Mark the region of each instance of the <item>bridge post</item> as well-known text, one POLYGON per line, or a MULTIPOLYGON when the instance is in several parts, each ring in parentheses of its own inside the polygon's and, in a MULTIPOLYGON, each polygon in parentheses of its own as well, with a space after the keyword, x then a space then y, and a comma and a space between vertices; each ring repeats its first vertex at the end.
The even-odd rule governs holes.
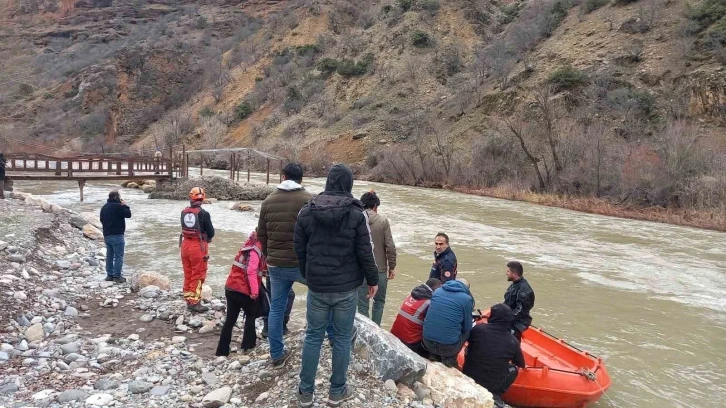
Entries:
POLYGON ((267 175, 266 184, 268 184, 269 186, 270 180, 270 161, 269 156, 266 160, 267 168, 267 172, 266 170, 267 175))
POLYGON ((203 154, 200 154, 200 176, 203 176, 204 156, 203 154))
POLYGON ((281 158, 280 163, 280 171, 279 175, 280 183, 282 183, 283 171, 283 161, 281 158))
POLYGON ((234 169, 236 156, 234 152, 232 152, 230 156, 230 178, 233 182, 234 180, 234 169))
POLYGON ((180 173, 181 177, 187 177, 187 157, 185 145, 186 144, 182 144, 182 154, 180 158, 181 164, 181 171, 180 173))
POLYGON ((79 179, 78 182, 80 193, 80 201, 83 202, 84 200, 84 193, 85 179, 79 179))
POLYGON ((55 174, 56 176, 60 176, 61 174, 61 170, 62 168, 61 163, 60 161, 56 161, 55 164, 55 170, 56 170, 55 174))
POLYGON ((250 180, 250 175, 251 157, 251 151, 249 150, 247 150, 248 154, 247 161, 247 181, 249 184, 250 180))

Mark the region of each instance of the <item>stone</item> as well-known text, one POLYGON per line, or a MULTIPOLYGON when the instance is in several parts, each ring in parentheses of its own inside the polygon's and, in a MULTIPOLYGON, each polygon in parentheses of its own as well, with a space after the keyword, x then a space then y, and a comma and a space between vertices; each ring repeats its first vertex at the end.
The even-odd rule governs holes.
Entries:
POLYGON ((25 335, 26 339, 32 343, 36 343, 42 341, 44 338, 45 332, 44 334, 43 326, 39 323, 34 324, 26 330, 25 335))
POLYGON ((133 394, 139 394, 148 392, 153 388, 153 384, 146 382, 142 380, 135 380, 129 383, 128 390, 133 394))
POLYGON ((101 223, 99 218, 98 213, 88 212, 83 212, 82 214, 81 212, 81 217, 88 223, 99 229, 102 229, 102 223, 101 223))
POLYGON ((388 391, 397 392, 398 390, 397 386, 394 380, 390 379, 389 379, 385 381, 384 385, 385 387, 388 391))
POLYGON ((29 347, 27 340, 23 339, 19 344, 17 347, 18 350, 22 351, 26 351, 30 348, 29 347))
POLYGON ((201 377, 205 384, 209 385, 210 386, 215 386, 218 382, 218 378, 212 373, 208 372, 202 374, 201 377))
POLYGON ((160 290, 158 286, 152 285, 148 285, 150 286, 143 287, 139 292, 139 296, 141 296, 145 298, 155 298, 159 296, 159 292, 160 290))
POLYGON ((32 395, 33 400, 43 400, 48 398, 54 394, 56 390, 50 389, 46 389, 36 393, 32 395))
POLYGON ((264 392, 258 396, 255 400, 255 402, 260 402, 265 400, 269 397, 269 393, 268 392, 264 392))
POLYGON ((79 313, 77 309, 71 306, 67 306, 64 312, 64 316, 77 316, 79 313))
POLYGON ((71 216, 69 220, 69 224, 76 228, 80 229, 82 230, 84 226, 89 223, 81 216, 76 214, 75 214, 71 216))
POLYGON ((52 323, 48 322, 43 325, 43 328, 46 333, 53 333, 55 330, 55 325, 52 323))
POLYGON ((70 261, 62 260, 57 260, 54 265, 54 269, 59 270, 63 270, 70 269, 71 265, 72 265, 70 261))
POLYGON ((90 224, 86 224, 82 229, 83 235, 87 238, 98 241, 103 241, 104 237, 103 238, 103 234, 100 229, 90 224))
POLYGON ((13 382, 12 383, 8 383, 1 386, 0 387, 0 395, 9 394, 15 393, 19 388, 17 384, 13 382))
POLYGON ((258 377, 263 381, 269 380, 272 376, 270 372, 266 370, 260 370, 258 377))
POLYGON ((84 400, 89 396, 86 392, 76 389, 71 390, 67 390, 61 393, 57 397, 57 401, 60 403, 65 403, 80 400, 84 400))
POLYGON ((10 245, 7 242, 0 240, 0 251, 4 250, 10 245))
POLYGON ((186 341, 186 337, 184 336, 176 336, 172 337, 172 344, 180 344, 185 342, 186 341))
POLYGON ((140 317, 140 321, 145 322, 150 322, 155 318, 151 315, 149 314, 145 314, 140 317))
POLYGON ((109 394, 95 394, 88 397, 85 401, 86 405, 97 406, 105 406, 114 401, 114 397, 109 394))
POLYGON ((207 285, 208 284, 203 284, 201 293, 202 299, 209 301, 212 299, 213 294, 211 286, 207 285))
POLYGON ((6 343, 2 343, 0 346, 0 351, 5 352, 7 353, 12 351, 15 348, 10 344, 6 343))
POLYGON ((202 334, 208 333, 213 331, 214 329, 214 325, 212 324, 206 324, 199 329, 199 333, 202 334))
POLYGON ((425 374, 421 381, 425 386, 429 388, 433 402, 439 405, 454 408, 487 408, 493 406, 493 398, 490 392, 477 384, 469 377, 465 375, 455 368, 449 368, 440 363, 431 363, 428 366, 425 374))
POLYGON ((240 203, 236 203, 238 204, 233 205, 231 209, 235 211, 245 212, 254 211, 254 208, 251 206, 246 204, 240 203))
POLYGON ((398 384, 397 395, 402 398, 411 400, 415 400, 417 397, 413 390, 403 384, 398 384))
POLYGON ((161 274, 154 272, 135 272, 129 279, 130 288, 134 291, 138 291, 145 287, 153 285, 159 289, 168 291, 170 289, 171 283, 169 278, 161 274))
POLYGON ((27 327, 31 325, 30 321, 23 315, 20 315, 16 320, 16 321, 19 325, 23 327, 27 327))
POLYGON ((187 325, 193 328, 198 328, 202 326, 203 324, 203 320, 200 318, 194 317, 196 318, 192 318, 187 325))
POLYGON ((76 343, 71 343, 63 345, 61 347, 62 354, 67 355, 73 353, 78 353, 80 350, 80 344, 76 343))
POLYGON ((357 313, 355 319, 355 325, 357 329, 356 346, 357 353, 367 354, 369 358, 364 358, 363 362, 370 373, 382 381, 389 379, 409 385, 422 378, 426 371, 427 361, 412 351, 389 332, 379 327, 369 319, 357 313))
POLYGON ((242 364, 238 361, 234 361, 228 365, 228 370, 238 370, 241 368, 242 364))
POLYGON ((156 186, 155 185, 145 184, 140 187, 143 192, 145 193, 149 193, 153 192, 156 188, 156 186))
POLYGON ((27 298, 27 296, 24 291, 17 291, 13 293, 13 298, 17 300, 26 300, 27 298))
POLYGON ((171 388, 170 386, 156 386, 151 389, 150 394, 156 396, 161 396, 166 395, 171 388))
POLYGON ((11 358, 10 357, 8 353, 9 352, 4 351, 0 351, 0 361, 7 361, 11 358))
POLYGON ((8 260, 11 262, 24 263, 26 262, 26 259, 24 255, 15 253, 8 256, 8 260))
POLYGON ((103 391, 118 388, 119 386, 118 382, 115 381, 107 378, 100 378, 94 385, 95 389, 103 391))
POLYGON ((205 408, 216 408, 220 407, 228 402, 231 396, 232 390, 230 387, 226 386, 215 390, 209 393, 203 398, 202 403, 205 408))

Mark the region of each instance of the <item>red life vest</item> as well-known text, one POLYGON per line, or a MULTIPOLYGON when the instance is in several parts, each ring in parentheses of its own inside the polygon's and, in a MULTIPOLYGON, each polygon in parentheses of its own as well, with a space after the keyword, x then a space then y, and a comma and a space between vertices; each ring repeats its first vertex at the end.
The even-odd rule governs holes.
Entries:
POLYGON ((199 215, 201 211, 201 207, 192 207, 190 206, 182 210, 181 217, 182 236, 186 239, 206 240, 205 234, 202 231, 199 215))
POLYGON ((258 288, 261 281, 261 278, 259 272, 267 269, 263 254, 260 248, 257 245, 242 247, 234 259, 229 275, 226 282, 225 287, 231 290, 251 296, 250 284, 247 272, 250 258, 252 250, 256 253, 259 258, 259 265, 257 278, 258 280, 258 288))
POLYGON ((423 335, 423 322, 430 303, 430 299, 423 299, 417 300, 409 295, 404 301, 391 329, 391 333, 403 342, 407 344, 413 344, 422 341, 423 335))

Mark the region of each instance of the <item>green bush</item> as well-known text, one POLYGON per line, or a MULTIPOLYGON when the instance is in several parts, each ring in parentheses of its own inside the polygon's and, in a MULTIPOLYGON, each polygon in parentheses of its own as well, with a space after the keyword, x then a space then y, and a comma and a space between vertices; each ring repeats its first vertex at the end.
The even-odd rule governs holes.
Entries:
POLYGON ((204 29, 208 27, 209 25, 208 21, 207 20, 204 16, 200 16, 196 19, 195 23, 195 27, 198 29, 204 29))
POLYGON ((384 5, 381 10, 383 14, 387 14, 391 12, 392 10, 392 6, 390 5, 384 5))
POLYGON ((331 58, 324 58, 319 60, 317 64, 317 69, 326 74, 330 74, 336 71, 341 62, 331 58))
POLYGON ((397 2, 399 6, 404 12, 410 10, 412 6, 413 2, 413 0, 397 0, 397 2))
POLYGON ((360 76, 365 74, 368 69, 368 65, 362 62, 355 62, 351 60, 342 60, 338 66, 336 72, 340 75, 346 77, 360 76))
POLYGON ((498 20, 500 24, 504 25, 508 24, 517 18, 519 11, 518 5, 515 3, 507 5, 501 8, 502 14, 498 20))
POLYGON ((26 96, 30 95, 34 92, 34 88, 30 85, 29 84, 21 83, 18 88, 20 94, 24 96, 26 96))
POLYGON ((636 2, 639 0, 613 0, 613 4, 616 5, 622 5, 636 2))
POLYGON ((582 3, 581 8, 582 6, 584 13, 589 13, 598 9, 608 4, 610 0, 586 0, 582 3))
POLYGON ((249 116, 253 111, 252 107, 247 103, 246 102, 242 102, 236 106, 235 111, 236 117, 240 120, 242 120, 249 116))
POLYGON ((413 45, 420 48, 429 47, 433 45, 433 40, 429 34, 425 32, 421 31, 416 31, 411 35, 411 40, 413 45))
POLYGON ((307 45, 296 46, 295 48, 297 55, 302 56, 313 55, 321 51, 317 44, 305 44, 307 45))
POLYGON ((214 112, 210 107, 206 106, 201 109, 198 111, 200 117, 209 117, 214 116, 215 113, 214 112))
POLYGON ((563 90, 575 89, 588 83, 589 79, 585 73, 578 70, 568 64, 561 67, 552 72, 548 78, 547 82, 553 85, 555 89, 555 92, 559 92, 563 90))
POLYGON ((423 10, 429 11, 431 14, 435 14, 440 8, 440 4, 438 0, 418 0, 417 3, 418 7, 419 7, 423 10))
POLYGON ((698 26, 696 32, 700 32, 715 23, 726 18, 726 0, 704 0, 699 6, 693 7, 689 7, 687 10, 687 14, 690 19, 697 23, 698 26))

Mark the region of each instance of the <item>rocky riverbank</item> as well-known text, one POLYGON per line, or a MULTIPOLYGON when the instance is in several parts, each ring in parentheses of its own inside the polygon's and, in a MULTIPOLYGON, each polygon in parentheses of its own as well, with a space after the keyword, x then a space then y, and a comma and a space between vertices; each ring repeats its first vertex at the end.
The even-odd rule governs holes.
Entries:
MULTIPOLYGON (((291 319, 292 334, 285 340, 294 354, 285 367, 276 369, 270 365, 267 342, 260 339, 254 352, 248 355, 233 353, 227 358, 216 358, 214 353, 224 315, 225 301, 206 294, 212 309, 203 315, 191 315, 186 310, 178 285, 158 273, 142 272, 130 278, 127 284, 114 284, 104 281, 105 249, 101 243, 84 237, 77 224, 85 218, 56 206, 43 208, 34 197, 14 193, 20 199, 0 200, 0 220, 4 230, 0 246, 0 308, 2 319, 0 326, 0 406, 17 407, 25 406, 212 407, 293 407, 300 366, 300 352, 303 336, 304 316, 297 314, 291 319)), ((357 397, 343 406, 351 407, 492 407, 491 395, 457 371, 418 358, 367 319, 359 318, 356 323, 359 334, 349 372, 350 384, 356 387, 357 397)), ((330 375, 331 350, 325 341, 318 374, 316 404, 324 404, 330 375)), ((233 346, 241 332, 236 329, 233 346)))
POLYGON ((154 199, 188 200, 189 191, 194 187, 202 187, 205 191, 208 198, 213 198, 219 200, 233 200, 237 201, 264 200, 268 195, 274 191, 275 186, 258 183, 238 183, 226 178, 215 176, 207 176, 203 177, 186 179, 174 185, 169 185, 157 186, 148 197, 154 199))

